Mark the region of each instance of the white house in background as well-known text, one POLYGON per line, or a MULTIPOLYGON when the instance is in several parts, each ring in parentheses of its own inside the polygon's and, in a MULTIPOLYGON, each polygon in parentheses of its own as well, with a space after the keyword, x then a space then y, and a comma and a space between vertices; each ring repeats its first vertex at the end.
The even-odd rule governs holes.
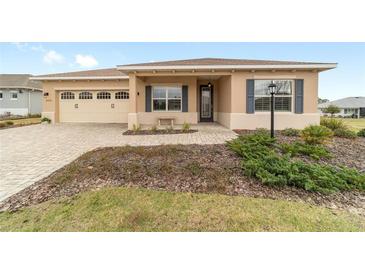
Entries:
POLYGON ((20 115, 24 116, 30 114, 40 114, 42 111, 42 84, 38 81, 30 80, 29 77, 33 75, 25 74, 0 74, 0 115, 20 115))
POLYGON ((340 113, 335 114, 335 116, 342 117, 348 117, 361 118, 365 117, 365 97, 357 96, 359 97, 349 97, 337 100, 324 103, 318 105, 318 109, 321 114, 324 115, 323 110, 330 105, 334 105, 340 108, 341 109, 340 113))

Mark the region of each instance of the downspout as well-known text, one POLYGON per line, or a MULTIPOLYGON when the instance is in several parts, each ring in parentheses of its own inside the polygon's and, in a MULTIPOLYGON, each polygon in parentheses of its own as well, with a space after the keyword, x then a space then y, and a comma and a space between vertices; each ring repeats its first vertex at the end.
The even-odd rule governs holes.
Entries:
POLYGON ((32 114, 31 113, 31 97, 30 99, 31 90, 29 90, 28 93, 28 115, 32 114))

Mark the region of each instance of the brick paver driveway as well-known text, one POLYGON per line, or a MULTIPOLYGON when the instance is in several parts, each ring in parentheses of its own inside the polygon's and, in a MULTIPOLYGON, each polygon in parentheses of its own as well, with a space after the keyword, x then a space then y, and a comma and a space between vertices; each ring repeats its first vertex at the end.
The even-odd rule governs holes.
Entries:
POLYGON ((58 124, 56 125, 37 125, 8 129, 0 130, 0 201, 1 201, 39 180, 47 176, 58 169, 69 163, 87 151, 100 147, 128 145, 137 146, 168 144, 208 144, 223 143, 227 140, 235 137, 235 133, 217 124, 199 124, 197 127, 199 132, 190 134, 138 136, 123 136, 122 132, 126 130, 126 126, 118 124, 58 124))

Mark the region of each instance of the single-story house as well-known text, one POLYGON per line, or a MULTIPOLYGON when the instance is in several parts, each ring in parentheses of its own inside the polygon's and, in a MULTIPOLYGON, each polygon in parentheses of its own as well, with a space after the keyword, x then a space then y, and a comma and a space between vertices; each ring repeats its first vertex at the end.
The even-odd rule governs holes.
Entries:
POLYGON ((360 118, 365 117, 365 97, 357 96, 359 97, 349 97, 324 103, 318 105, 318 109, 321 114, 324 115, 323 110, 329 106, 330 105, 334 105, 340 108, 340 112, 336 114, 334 114, 334 116, 343 117, 349 117, 360 118))
POLYGON ((28 79, 33 75, 27 74, 0 74, 0 115, 20 115, 24 116, 30 114, 41 114, 42 110, 42 84, 38 81, 28 79))
POLYGON ((161 118, 172 118, 176 124, 207 122, 217 122, 230 129, 245 129, 266 128, 270 127, 270 97, 268 93, 268 86, 273 80, 278 86, 278 92, 275 97, 276 129, 282 129, 288 127, 302 128, 310 124, 318 124, 320 116, 317 110, 318 86, 318 73, 336 67, 336 63, 322 63, 229 59, 203 58, 196 59, 121 65, 114 68, 44 75, 31 78, 43 82, 43 115, 55 122, 87 122, 110 123, 127 123, 130 130, 135 125, 156 125, 161 118))

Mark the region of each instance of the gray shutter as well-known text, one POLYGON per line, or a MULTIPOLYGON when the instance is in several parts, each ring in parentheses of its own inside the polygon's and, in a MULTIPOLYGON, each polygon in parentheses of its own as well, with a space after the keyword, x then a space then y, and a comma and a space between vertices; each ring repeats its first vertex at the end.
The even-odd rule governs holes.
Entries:
POLYGON ((182 112, 188 112, 188 86, 184 85, 183 87, 182 85, 182 112))
POLYGON ((254 93, 254 80, 247 80, 246 83, 246 112, 249 113, 254 113, 255 108, 254 93))
POLYGON ((151 91, 151 89, 152 91, 151 86, 146 86, 145 89, 145 111, 147 112, 151 112, 152 96, 151 91))
POLYGON ((303 112, 304 106, 303 108, 304 102, 304 80, 302 79, 298 79, 296 80, 295 81, 295 113, 299 114, 303 113, 303 112))

